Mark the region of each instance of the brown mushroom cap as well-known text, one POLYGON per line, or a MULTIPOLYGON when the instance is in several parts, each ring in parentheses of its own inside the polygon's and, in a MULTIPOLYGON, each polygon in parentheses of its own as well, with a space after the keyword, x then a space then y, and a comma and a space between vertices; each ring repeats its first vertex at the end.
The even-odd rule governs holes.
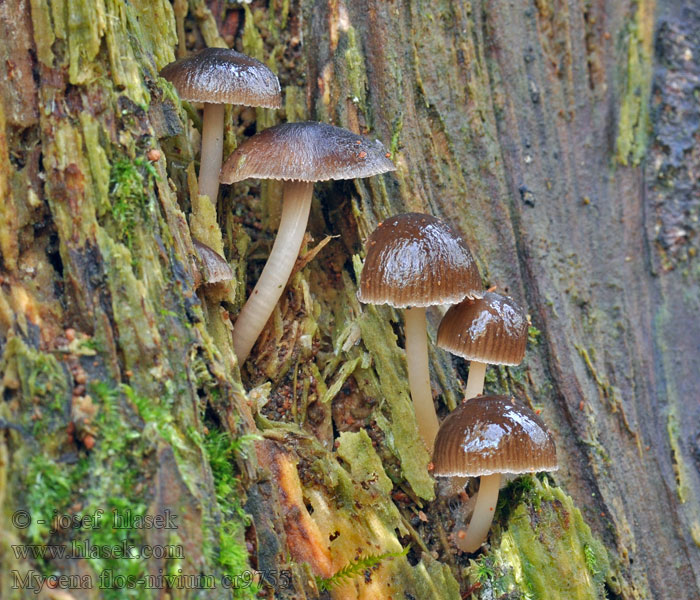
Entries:
POLYGON ((250 178, 292 180, 310 182, 330 180, 361 178, 396 170, 381 142, 358 135, 341 128, 318 122, 298 122, 281 124, 262 131, 243 142, 229 157, 223 165, 220 179, 222 183, 231 183, 250 178))
POLYGON ((528 325, 526 314, 512 299, 492 292, 485 292, 482 298, 473 300, 469 299, 451 307, 444 316, 439 327, 437 341, 438 346, 466 359, 492 364, 517 365, 522 361, 526 348, 528 325))
POLYGON ((444 420, 436 437, 433 452, 434 476, 450 476, 473 477, 498 473, 521 473, 539 471, 553 471, 558 469, 555 444, 551 435, 541 419, 531 409, 507 396, 479 396, 461 404, 444 420))
POLYGON ((211 248, 198 240, 192 237, 193 246, 196 251, 201 262, 201 267, 203 282, 207 284, 217 283, 233 279, 233 273, 229 265, 224 258, 211 248))
POLYGON ((467 296, 473 297, 482 295, 482 285, 478 269, 471 253, 461 237, 446 224, 433 216, 419 213, 407 213, 391 217, 380 224, 367 241, 367 253, 362 272, 358 297, 361 302, 376 304, 388 304, 397 308, 410 306, 419 307, 458 302, 467 296))
POLYGON ((181 98, 188 101, 218 104, 234 104, 257 107, 276 108, 281 107, 281 93, 279 81, 274 73, 261 62, 248 56, 226 48, 206 48, 194 54, 166 65, 159 74, 173 83, 181 98))

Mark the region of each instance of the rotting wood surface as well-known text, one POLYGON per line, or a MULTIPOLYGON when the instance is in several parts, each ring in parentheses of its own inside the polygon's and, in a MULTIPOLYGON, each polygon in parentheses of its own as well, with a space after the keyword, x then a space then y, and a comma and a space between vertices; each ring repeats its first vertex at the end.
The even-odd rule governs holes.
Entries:
MULTIPOLYGON (((117 533, 13 527, 11 515, 25 509, 35 518, 100 510, 142 514, 172 508, 179 528, 134 530, 134 544, 182 547, 182 573, 211 575, 218 587, 202 591, 171 585, 172 598, 230 598, 221 578, 253 569, 286 574, 266 595, 282 598, 319 598, 318 583, 363 557, 386 557, 324 593, 336 598, 455 598, 468 590, 488 598, 526 592, 539 597, 578 597, 693 598, 700 594, 698 297, 698 70, 700 13, 680 2, 563 2, 273 1, 245 5, 199 0, 168 2, 3 0, 0 4, 0 339, 3 399, 0 416, 0 597, 24 598, 23 590, 12 589, 12 571, 98 577, 105 572, 138 578, 173 565, 165 561, 17 559, 12 544, 121 543, 117 533), (384 308, 360 307, 354 294, 363 241, 381 219, 406 210, 431 212, 460 230, 474 251, 486 286, 494 285, 526 306, 534 327, 523 367, 491 370, 486 391, 524 396, 555 430, 562 467, 552 479, 560 488, 511 489, 489 552, 476 567, 449 549, 454 503, 433 499, 433 486, 412 419, 403 363, 401 314, 384 308), (188 222, 198 140, 196 107, 184 106, 156 72, 175 57, 178 31, 188 47, 229 44, 268 63, 279 74, 286 98, 282 112, 234 108, 228 112, 227 149, 254 131, 284 120, 318 119, 377 137, 390 149, 398 171, 365 181, 317 185, 306 257, 241 374, 230 347, 230 325, 270 246, 279 213, 280 186, 245 182, 223 191, 216 210, 223 235, 220 239, 204 205, 199 222, 188 222), (196 263, 189 232, 224 251, 238 277, 233 285, 194 292, 196 263), (315 256, 312 249, 328 235, 337 235, 315 256), (537 565, 550 587, 522 566, 537 565)), ((466 367, 442 351, 431 350, 434 390, 440 415, 456 404, 466 367)), ((100 589, 71 590, 75 598, 143 597, 144 590, 100 589)), ((433 337, 440 313, 428 313, 433 337)), ((251 597, 241 578, 237 596, 251 597)))

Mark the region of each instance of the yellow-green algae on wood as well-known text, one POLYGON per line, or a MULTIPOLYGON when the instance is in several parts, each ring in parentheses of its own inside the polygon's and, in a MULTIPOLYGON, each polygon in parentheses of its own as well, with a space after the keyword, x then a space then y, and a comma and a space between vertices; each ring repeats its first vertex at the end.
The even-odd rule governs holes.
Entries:
MULTIPOLYGON (((692 479, 693 473, 692 464, 688 464, 684 458, 688 454, 684 446, 686 442, 683 437, 681 424, 679 416, 679 405, 688 400, 683 395, 673 377, 667 376, 665 383, 667 397, 666 416, 666 430, 672 466, 675 478, 676 492, 685 520, 684 525, 690 530, 691 536, 696 544, 700 545, 700 504, 694 491, 692 479)), ((658 305, 655 320, 655 326, 658 332, 668 332, 673 330, 670 324, 669 302, 658 305)), ((671 373, 672 369, 669 364, 672 360, 673 352, 664 352, 661 360, 664 373, 671 373)), ((673 347, 675 340, 671 339, 671 335, 667 333, 662 343, 666 343, 668 347, 673 347)))
POLYGON ((624 86, 619 114, 616 158, 623 165, 638 165, 644 156, 648 140, 649 116, 649 99, 651 90, 655 0, 637 0, 637 8, 634 17, 627 30, 627 41, 628 47, 624 86))
MULTIPOLYGON (((385 307, 366 305, 361 316, 358 320, 363 343, 371 354, 375 362, 375 369, 379 379, 379 392, 389 405, 391 410, 391 422, 390 429, 385 431, 387 442, 400 460, 403 474, 416 493, 423 498, 431 501, 434 497, 434 482, 426 470, 431 457, 419 437, 413 406, 408 388, 405 358, 400 351, 396 342, 396 336, 392 329, 388 317, 389 310, 385 307)), ((360 274, 359 257, 353 256, 356 273, 360 274)))
POLYGON ((560 489, 532 477, 524 477, 519 484, 527 489, 521 502, 513 509, 499 534, 497 527, 492 534, 491 549, 476 560, 471 560, 467 573, 472 584, 478 584, 481 598, 503 599, 512 597, 513 592, 521 592, 523 598, 534 600, 606 600, 606 585, 617 594, 619 590, 605 547, 592 533, 572 499, 560 489))
MULTIPOLYGON (((381 555, 387 552, 397 553, 403 550, 396 534, 406 535, 407 529, 398 510, 391 500, 392 484, 365 430, 354 433, 345 432, 340 435, 337 453, 350 473, 331 460, 324 469, 340 495, 335 503, 317 488, 307 490, 309 500, 314 509, 313 516, 322 533, 337 534, 330 544, 336 572, 361 556, 381 555)), ((378 570, 372 570, 369 582, 361 576, 331 591, 334 600, 349 597, 370 600, 380 597, 403 597, 404 590, 422 600, 456 600, 460 598, 459 587, 448 567, 434 560, 428 553, 424 552, 419 563, 413 567, 405 556, 398 556, 381 562, 378 570)))
POLYGON ((683 459, 683 453, 681 449, 681 441, 678 418, 675 406, 672 406, 667 417, 667 432, 672 454, 674 471, 676 479, 676 492, 681 503, 686 503, 687 499, 692 487, 689 483, 685 465, 683 459))

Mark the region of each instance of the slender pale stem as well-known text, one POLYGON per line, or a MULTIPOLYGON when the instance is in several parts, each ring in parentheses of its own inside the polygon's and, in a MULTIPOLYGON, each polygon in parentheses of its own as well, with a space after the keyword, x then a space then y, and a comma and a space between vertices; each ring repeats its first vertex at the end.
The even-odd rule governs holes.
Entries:
POLYGON ((212 203, 216 205, 219 183, 219 177, 222 163, 224 122, 224 104, 205 103, 203 111, 202 138, 201 145, 199 179, 199 194, 208 196, 212 203))
POLYGON ((465 400, 481 395, 483 391, 486 367, 486 363, 475 361, 471 361, 470 363, 467 383, 465 393, 465 400))
POLYGON ((313 183, 289 181, 284 184, 284 194, 281 218, 278 232, 267 262, 255 287, 239 315, 234 326, 233 335, 233 346, 240 365, 244 362, 273 311, 286 285, 299 253, 308 220, 312 197, 313 183))
POLYGON ((419 431, 428 451, 432 453, 433 445, 439 426, 433 402, 430 383, 428 360, 427 335, 425 308, 413 307, 405 310, 405 342, 408 367, 408 375, 411 393, 419 431))
POLYGON ((494 515, 498 497, 501 479, 501 473, 482 476, 473 513, 465 534, 462 529, 456 532, 456 544, 462 551, 471 553, 478 550, 487 537, 494 515))

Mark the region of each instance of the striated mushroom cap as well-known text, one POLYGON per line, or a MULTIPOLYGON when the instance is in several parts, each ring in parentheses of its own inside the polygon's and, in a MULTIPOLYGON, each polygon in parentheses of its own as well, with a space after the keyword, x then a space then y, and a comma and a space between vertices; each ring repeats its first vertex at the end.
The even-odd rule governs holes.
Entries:
POLYGON ((287 180, 296 180, 308 182, 361 178, 396 170, 381 142, 358 135, 339 127, 317 122, 283 123, 262 131, 243 142, 228 158, 222 168, 220 182, 229 184, 251 178, 287 180))
POLYGON ((461 404, 443 421, 435 440, 433 454, 434 476, 450 476, 473 477, 498 473, 520 473, 540 471, 553 471, 558 469, 554 440, 542 420, 528 407, 507 396, 479 396, 461 404))
POLYGON ((419 307, 458 302, 467 297, 482 296, 481 279, 473 256, 461 237, 446 224, 433 216, 419 213, 405 213, 386 219, 370 236, 367 242, 367 253, 362 272, 358 297, 361 302, 376 304, 388 304, 395 307, 419 307))
POLYGON ((526 313, 512 299, 492 292, 484 292, 482 299, 468 299, 450 308, 444 316, 438 329, 437 346, 466 359, 492 364, 517 365, 523 360, 526 346, 528 327, 526 313))
POLYGON ((260 61, 230 49, 213 47, 203 49, 192 55, 178 60, 165 66, 159 74, 171 82, 177 90, 181 98, 188 101, 221 104, 235 104, 256 107, 281 108, 281 93, 279 81, 274 73, 260 61))

